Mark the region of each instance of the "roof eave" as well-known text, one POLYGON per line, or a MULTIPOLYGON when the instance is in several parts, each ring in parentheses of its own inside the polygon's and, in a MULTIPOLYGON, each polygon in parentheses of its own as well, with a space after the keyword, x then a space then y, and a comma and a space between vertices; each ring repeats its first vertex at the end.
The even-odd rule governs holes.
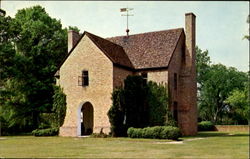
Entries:
POLYGON ((84 32, 81 36, 77 42, 68 53, 66 57, 65 55, 65 57, 62 61, 58 66, 55 73, 56 75, 56 73, 61 67, 70 55, 76 47, 81 40, 84 36, 86 32, 85 30, 84 32))
POLYGON ((171 55, 170 59, 167 64, 167 68, 171 62, 173 58, 173 54, 174 54, 179 43, 182 35, 184 34, 184 30, 182 27, 182 30, 179 36, 174 49, 171 55))

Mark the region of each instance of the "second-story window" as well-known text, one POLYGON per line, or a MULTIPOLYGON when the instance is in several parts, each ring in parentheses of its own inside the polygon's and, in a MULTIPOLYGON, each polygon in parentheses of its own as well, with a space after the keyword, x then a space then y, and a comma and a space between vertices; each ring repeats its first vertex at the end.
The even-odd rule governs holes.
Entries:
POLYGON ((88 86, 89 84, 89 76, 88 71, 84 70, 82 72, 82 86, 88 86))

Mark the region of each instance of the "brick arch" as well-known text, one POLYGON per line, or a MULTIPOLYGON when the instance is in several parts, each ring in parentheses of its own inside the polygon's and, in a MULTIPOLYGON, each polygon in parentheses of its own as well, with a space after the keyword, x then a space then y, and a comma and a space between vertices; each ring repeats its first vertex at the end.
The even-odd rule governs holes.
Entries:
POLYGON ((79 104, 77 111, 77 136, 88 135, 92 133, 93 132, 94 122, 94 109, 93 105, 89 102, 88 101, 84 101, 79 104))

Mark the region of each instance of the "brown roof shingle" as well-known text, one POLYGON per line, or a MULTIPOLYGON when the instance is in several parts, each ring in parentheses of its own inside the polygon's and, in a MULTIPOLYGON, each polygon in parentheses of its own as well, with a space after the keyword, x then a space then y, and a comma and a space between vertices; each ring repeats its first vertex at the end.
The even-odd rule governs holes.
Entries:
POLYGON ((81 40, 83 36, 87 35, 97 46, 113 63, 127 68, 134 69, 146 69, 167 67, 171 59, 173 53, 176 47, 181 35, 184 31, 182 27, 178 29, 164 30, 163 31, 151 32, 126 36, 122 36, 107 38, 105 39, 85 31, 82 36, 77 43, 71 50, 59 66, 58 68, 62 67, 61 66, 81 40))
POLYGON ((88 32, 86 32, 86 34, 103 52, 113 63, 123 66, 131 68, 133 68, 133 66, 127 55, 122 47, 105 39, 102 38, 88 32))
POLYGON ((160 67, 167 67, 170 61, 172 55, 177 45, 179 39, 183 31, 183 27, 178 29, 174 29, 161 31, 153 32, 138 34, 128 36, 123 36, 107 38, 107 40, 108 40, 121 46, 122 46, 132 63, 135 69, 157 68, 160 67))

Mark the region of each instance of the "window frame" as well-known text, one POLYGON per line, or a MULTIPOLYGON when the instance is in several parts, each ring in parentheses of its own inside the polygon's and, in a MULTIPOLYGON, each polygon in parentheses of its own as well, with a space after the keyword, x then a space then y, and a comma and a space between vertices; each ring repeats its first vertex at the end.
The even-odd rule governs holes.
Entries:
POLYGON ((78 76, 78 86, 86 87, 89 86, 89 71, 87 70, 82 70, 82 75, 80 76, 78 76))

